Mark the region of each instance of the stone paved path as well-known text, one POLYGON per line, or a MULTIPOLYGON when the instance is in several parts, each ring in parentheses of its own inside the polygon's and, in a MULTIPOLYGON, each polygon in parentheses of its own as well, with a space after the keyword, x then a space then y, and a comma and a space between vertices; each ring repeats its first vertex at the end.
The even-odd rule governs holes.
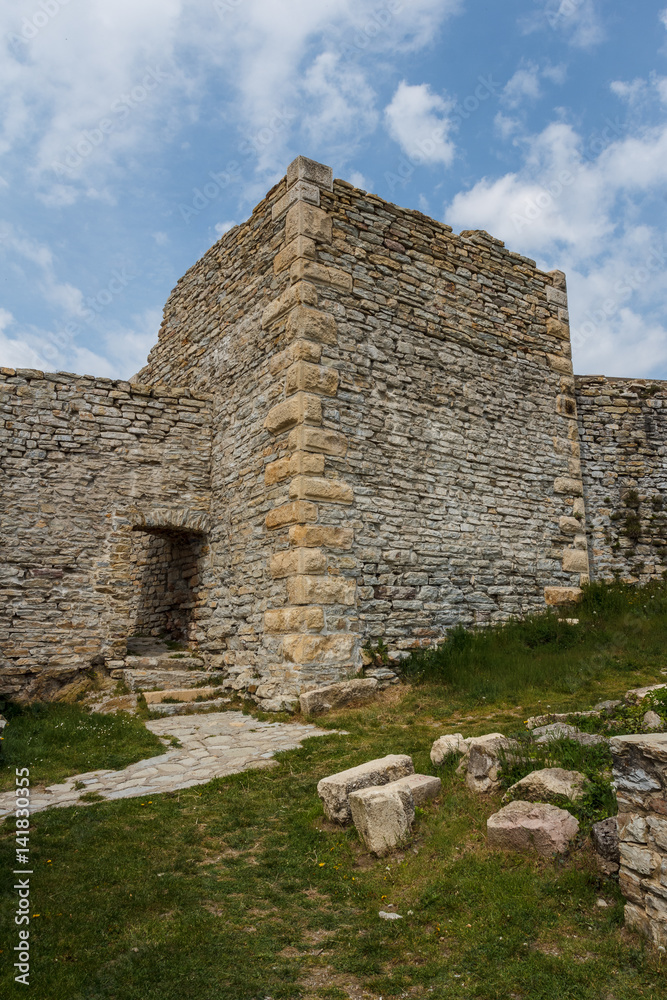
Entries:
MULTIPOLYGON (((120 771, 100 770, 72 776, 63 783, 36 790, 30 795, 32 813, 51 807, 89 804, 79 800, 82 794, 96 792, 105 800, 152 795, 205 783, 214 778, 258 767, 270 766, 270 760, 276 752, 296 748, 308 737, 331 735, 331 731, 323 731, 312 725, 262 722, 238 712, 224 712, 168 718, 146 722, 147 728, 162 738, 176 736, 182 745, 157 757, 141 760, 120 771), (86 787, 75 789, 75 782, 81 782, 86 787)), ((0 794, 0 820, 13 811, 15 795, 13 791, 0 794)))

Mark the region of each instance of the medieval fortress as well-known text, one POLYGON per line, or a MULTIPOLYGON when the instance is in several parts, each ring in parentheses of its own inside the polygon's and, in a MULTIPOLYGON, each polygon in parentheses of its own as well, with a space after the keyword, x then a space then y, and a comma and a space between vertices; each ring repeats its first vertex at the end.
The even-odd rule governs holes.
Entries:
POLYGON ((181 279, 167 302, 158 340, 144 369, 131 381, 1 368, 2 451, 0 692, 18 698, 49 698, 102 664, 117 678, 146 666, 131 637, 183 643, 182 667, 195 665, 270 709, 292 704, 300 692, 357 672, 365 643, 382 638, 394 653, 436 643, 451 625, 493 622, 571 600, 587 580, 658 578, 667 568, 667 382, 572 375, 565 275, 545 272, 483 231, 462 232, 333 179, 331 169, 300 156, 245 223, 228 232, 181 279))

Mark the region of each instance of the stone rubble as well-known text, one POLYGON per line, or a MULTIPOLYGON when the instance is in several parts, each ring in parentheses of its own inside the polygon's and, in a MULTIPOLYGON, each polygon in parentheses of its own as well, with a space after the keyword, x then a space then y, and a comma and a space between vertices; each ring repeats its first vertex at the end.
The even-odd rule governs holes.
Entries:
POLYGON ((594 848, 597 866, 601 873, 609 876, 618 874, 620 866, 620 859, 619 840, 617 818, 614 816, 598 822, 592 826, 591 835, 594 848))
POLYGON ((502 750, 509 756, 518 746, 517 742, 499 734, 490 734, 483 737, 470 739, 468 746, 468 753, 459 766, 459 771, 463 770, 464 764, 466 774, 465 778, 468 789, 477 794, 490 794, 499 790, 501 765, 500 754, 502 750))
POLYGON ((430 753, 430 759, 435 766, 439 766, 443 764, 445 758, 453 754, 467 754, 468 750, 468 740, 464 739, 460 733, 443 735, 434 741, 430 753))

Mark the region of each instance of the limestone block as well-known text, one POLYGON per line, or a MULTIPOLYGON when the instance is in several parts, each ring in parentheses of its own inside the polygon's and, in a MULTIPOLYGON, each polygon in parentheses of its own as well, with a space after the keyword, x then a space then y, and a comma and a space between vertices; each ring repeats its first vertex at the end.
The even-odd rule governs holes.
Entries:
POLYGON ((379 684, 376 678, 356 678, 338 683, 324 686, 302 693, 300 697, 301 712, 305 715, 322 714, 352 703, 367 701, 375 697, 379 690, 379 684))
POLYGON ((565 395, 558 395, 556 402, 556 410, 560 415, 575 419, 577 414, 576 401, 573 396, 565 395))
POLYGON ((328 314, 306 306, 299 306, 290 313, 286 323, 286 334, 291 339, 301 338, 307 341, 314 341, 321 344, 332 345, 337 344, 337 325, 334 317, 328 314))
POLYGON ((350 664, 358 641, 358 636, 351 634, 342 633, 323 636, 317 635, 287 635, 283 640, 283 653, 286 661, 298 664, 315 663, 324 666, 334 664, 350 664))
POLYGON ((628 705, 637 705, 649 694, 654 691, 667 688, 667 684, 662 683, 656 684, 629 690, 625 693, 625 700, 628 705))
POLYGON ((313 522, 317 520, 318 513, 318 509, 315 504, 304 501, 294 501, 282 505, 269 512, 266 516, 265 521, 267 528, 273 529, 283 527, 292 524, 300 524, 306 522, 313 522))
POLYGON ((166 698, 178 700, 180 702, 193 702, 199 697, 213 698, 219 688, 211 687, 199 687, 197 688, 189 688, 171 689, 152 691, 146 691, 144 695, 146 703, 150 705, 162 703, 166 698))
POLYGON ((296 183, 279 199, 272 205, 272 221, 276 221, 294 204, 298 202, 306 202, 318 206, 320 205, 320 191, 319 187, 302 180, 296 183))
POLYGON ((342 577, 336 577, 301 575, 289 578, 287 583, 288 597, 291 604, 299 605, 304 604, 313 604, 354 606, 356 602, 356 580, 342 577))
POLYGON ((267 306, 262 315, 262 328, 266 328, 286 313, 298 306, 316 306, 318 301, 318 294, 315 286, 307 282, 303 281, 289 287, 276 299, 267 306))
POLYGON ((294 450, 314 452, 335 456, 343 456, 347 453, 348 447, 347 438, 342 434, 326 429, 305 425, 299 425, 291 431, 288 440, 288 447, 294 450))
POLYGON ((419 774, 412 774, 396 780, 386 787, 391 788, 405 788, 409 789, 412 795, 415 806, 420 807, 438 797, 442 788, 441 778, 419 774))
POLYGON ((555 853, 565 853, 571 841, 578 833, 579 823, 569 812, 549 804, 514 801, 505 806, 487 820, 487 834, 489 847, 515 851, 534 851, 547 858, 555 853))
POLYGON ((322 608, 314 606, 310 607, 302 606, 295 608, 290 607, 279 609, 271 609, 266 611, 264 615, 265 632, 276 634, 302 632, 320 632, 324 627, 324 612, 322 608))
POLYGON ((619 845, 621 865, 637 873, 642 876, 650 876, 656 869, 660 867, 660 858, 659 854, 644 847, 621 840, 619 845))
POLYGON ((581 530, 581 523, 577 518, 565 516, 559 519, 559 525, 560 529, 564 534, 577 535, 581 530))
POLYGON ((566 276, 564 272, 558 269, 554 269, 548 273, 552 280, 554 288, 566 291, 567 286, 566 281, 566 276))
POLYGON ((288 396, 301 390, 313 393, 319 393, 326 396, 336 396, 339 380, 337 372, 333 369, 320 366, 303 361, 296 361, 288 370, 286 374, 285 391, 288 396))
POLYGON ((278 434, 298 424, 304 423, 313 424, 320 424, 322 420, 322 404, 319 396, 303 392, 298 392, 289 398, 277 404, 270 409, 264 422, 264 426, 270 433, 278 434))
POLYGON ((321 345, 302 339, 295 339, 286 349, 273 356, 269 362, 269 367, 271 374, 275 376, 282 372, 295 362, 299 360, 304 360, 314 363, 318 363, 321 358, 322 349, 321 345))
POLYGON ((573 371, 573 367, 571 359, 565 356, 561 355, 547 354, 547 360, 552 370, 556 371, 562 374, 570 375, 573 371))
POLYGON ((305 280, 325 285, 343 291, 351 291, 353 286, 352 275, 342 269, 321 264, 305 258, 297 258, 290 267, 290 277, 293 282, 305 280))
POLYGON ((300 180, 304 180, 316 185, 323 190, 333 191, 333 173, 332 168, 303 156, 297 156, 288 167, 286 176, 288 188, 300 180))
POLYGON ((573 802, 577 801, 582 795, 588 782, 584 775, 576 771, 570 771, 560 768, 546 768, 532 772, 511 786, 505 794, 503 801, 509 801, 515 799, 533 802, 551 802, 555 799, 563 797, 573 802))
POLYGON ((330 244, 332 240, 332 219, 321 208, 302 202, 296 202, 287 212, 285 227, 285 242, 289 243, 298 236, 305 236, 315 241, 330 244))
POLYGON ((296 476, 290 484, 289 491, 290 498, 297 499, 308 499, 322 502, 350 504, 355 500, 352 487, 339 480, 301 476, 296 476))
POLYGON ((564 572, 588 572, 589 565, 587 551, 575 548, 566 548, 563 553, 563 559, 562 564, 564 572))
POLYGON ((651 710, 652 711, 647 711, 643 717, 643 723, 646 728, 650 730, 659 730, 663 728, 663 722, 660 716, 656 712, 651 710))
POLYGON ((600 735, 586 733, 581 731, 575 727, 564 723, 557 722, 543 726, 534 728, 532 734, 536 742, 541 744, 560 739, 570 739, 584 746, 591 746, 604 744, 608 742, 606 738, 600 735))
POLYGON ((458 754, 467 753, 468 748, 467 741, 463 738, 462 734, 457 733, 444 735, 435 740, 430 751, 430 759, 434 765, 439 766, 444 762, 445 758, 451 754, 458 754))
POLYGON ((572 477, 557 477, 554 483, 554 489, 556 493, 580 496, 583 494, 583 486, 581 480, 570 478, 572 477))
POLYGON ((299 574, 314 574, 323 573, 326 568, 326 557, 322 549, 302 547, 279 552, 271 556, 270 563, 270 572, 273 578, 282 578, 299 574))
MULTIPOLYGON (((667 853, 667 819, 652 815, 650 815, 647 820, 648 828, 652 839, 660 850, 667 853)), ((667 858, 662 863, 663 874, 667 874, 667 858)), ((667 885, 667 881, 663 880, 667 885)))
POLYGON ((546 286, 547 302, 567 307, 567 294, 563 289, 546 286))
POLYGON ((329 548, 336 548, 347 550, 352 547, 354 540, 354 530, 350 528, 332 527, 320 525, 293 525, 289 530, 289 543, 296 546, 309 546, 329 548))
POLYGON ((549 318, 547 321, 547 334, 556 338, 569 341, 570 337, 569 324, 553 318, 549 318))
POLYGON ((582 595, 582 588, 548 587, 544 587, 545 603, 550 606, 555 606, 570 603, 574 603, 580 600, 582 595))
POLYGON ((648 834, 648 825, 645 817, 639 814, 627 813, 621 813, 616 817, 618 836, 621 840, 643 844, 647 844, 648 834))
POLYGON ((316 246, 315 241, 304 236, 298 236, 277 253, 274 259, 274 272, 277 274, 288 268, 295 260, 302 257, 314 259, 316 256, 316 246))
POLYGON ((499 734, 492 734, 492 736, 470 741, 466 772, 466 784, 470 791, 480 794, 489 794, 498 790, 500 786, 499 778, 501 766, 499 754, 501 750, 508 751, 517 746, 516 741, 511 740, 499 734))
POLYGON ((350 793, 360 789, 387 784, 414 772, 414 766, 411 758, 407 755, 392 754, 379 759, 375 759, 321 779, 317 787, 318 794, 323 803, 324 811, 329 819, 343 824, 351 822, 351 814, 348 799, 350 793))
POLYGON ((265 468, 264 479, 266 485, 272 485, 287 478, 291 475, 290 470, 290 462, 289 458, 283 458, 268 464, 265 468))
POLYGON ((355 826, 368 850, 378 856, 382 856, 406 842, 409 837, 415 813, 415 809, 411 791, 406 788, 398 788, 395 783, 388 786, 367 788, 352 792, 349 797, 351 813, 355 826))

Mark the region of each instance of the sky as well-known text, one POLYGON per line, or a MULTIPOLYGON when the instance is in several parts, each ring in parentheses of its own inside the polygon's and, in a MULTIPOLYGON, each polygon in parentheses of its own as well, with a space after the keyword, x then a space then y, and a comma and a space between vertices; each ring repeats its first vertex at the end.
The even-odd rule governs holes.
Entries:
POLYGON ((559 267, 567 273, 575 372, 667 379, 667 10, 662 0, 312 0, 3 0, 0 17, 0 365, 126 378, 141 369, 159 328, 163 305, 180 276, 233 225, 244 220, 297 154, 332 165, 334 175, 404 207, 415 208, 460 230, 482 228, 548 270, 559 267))

